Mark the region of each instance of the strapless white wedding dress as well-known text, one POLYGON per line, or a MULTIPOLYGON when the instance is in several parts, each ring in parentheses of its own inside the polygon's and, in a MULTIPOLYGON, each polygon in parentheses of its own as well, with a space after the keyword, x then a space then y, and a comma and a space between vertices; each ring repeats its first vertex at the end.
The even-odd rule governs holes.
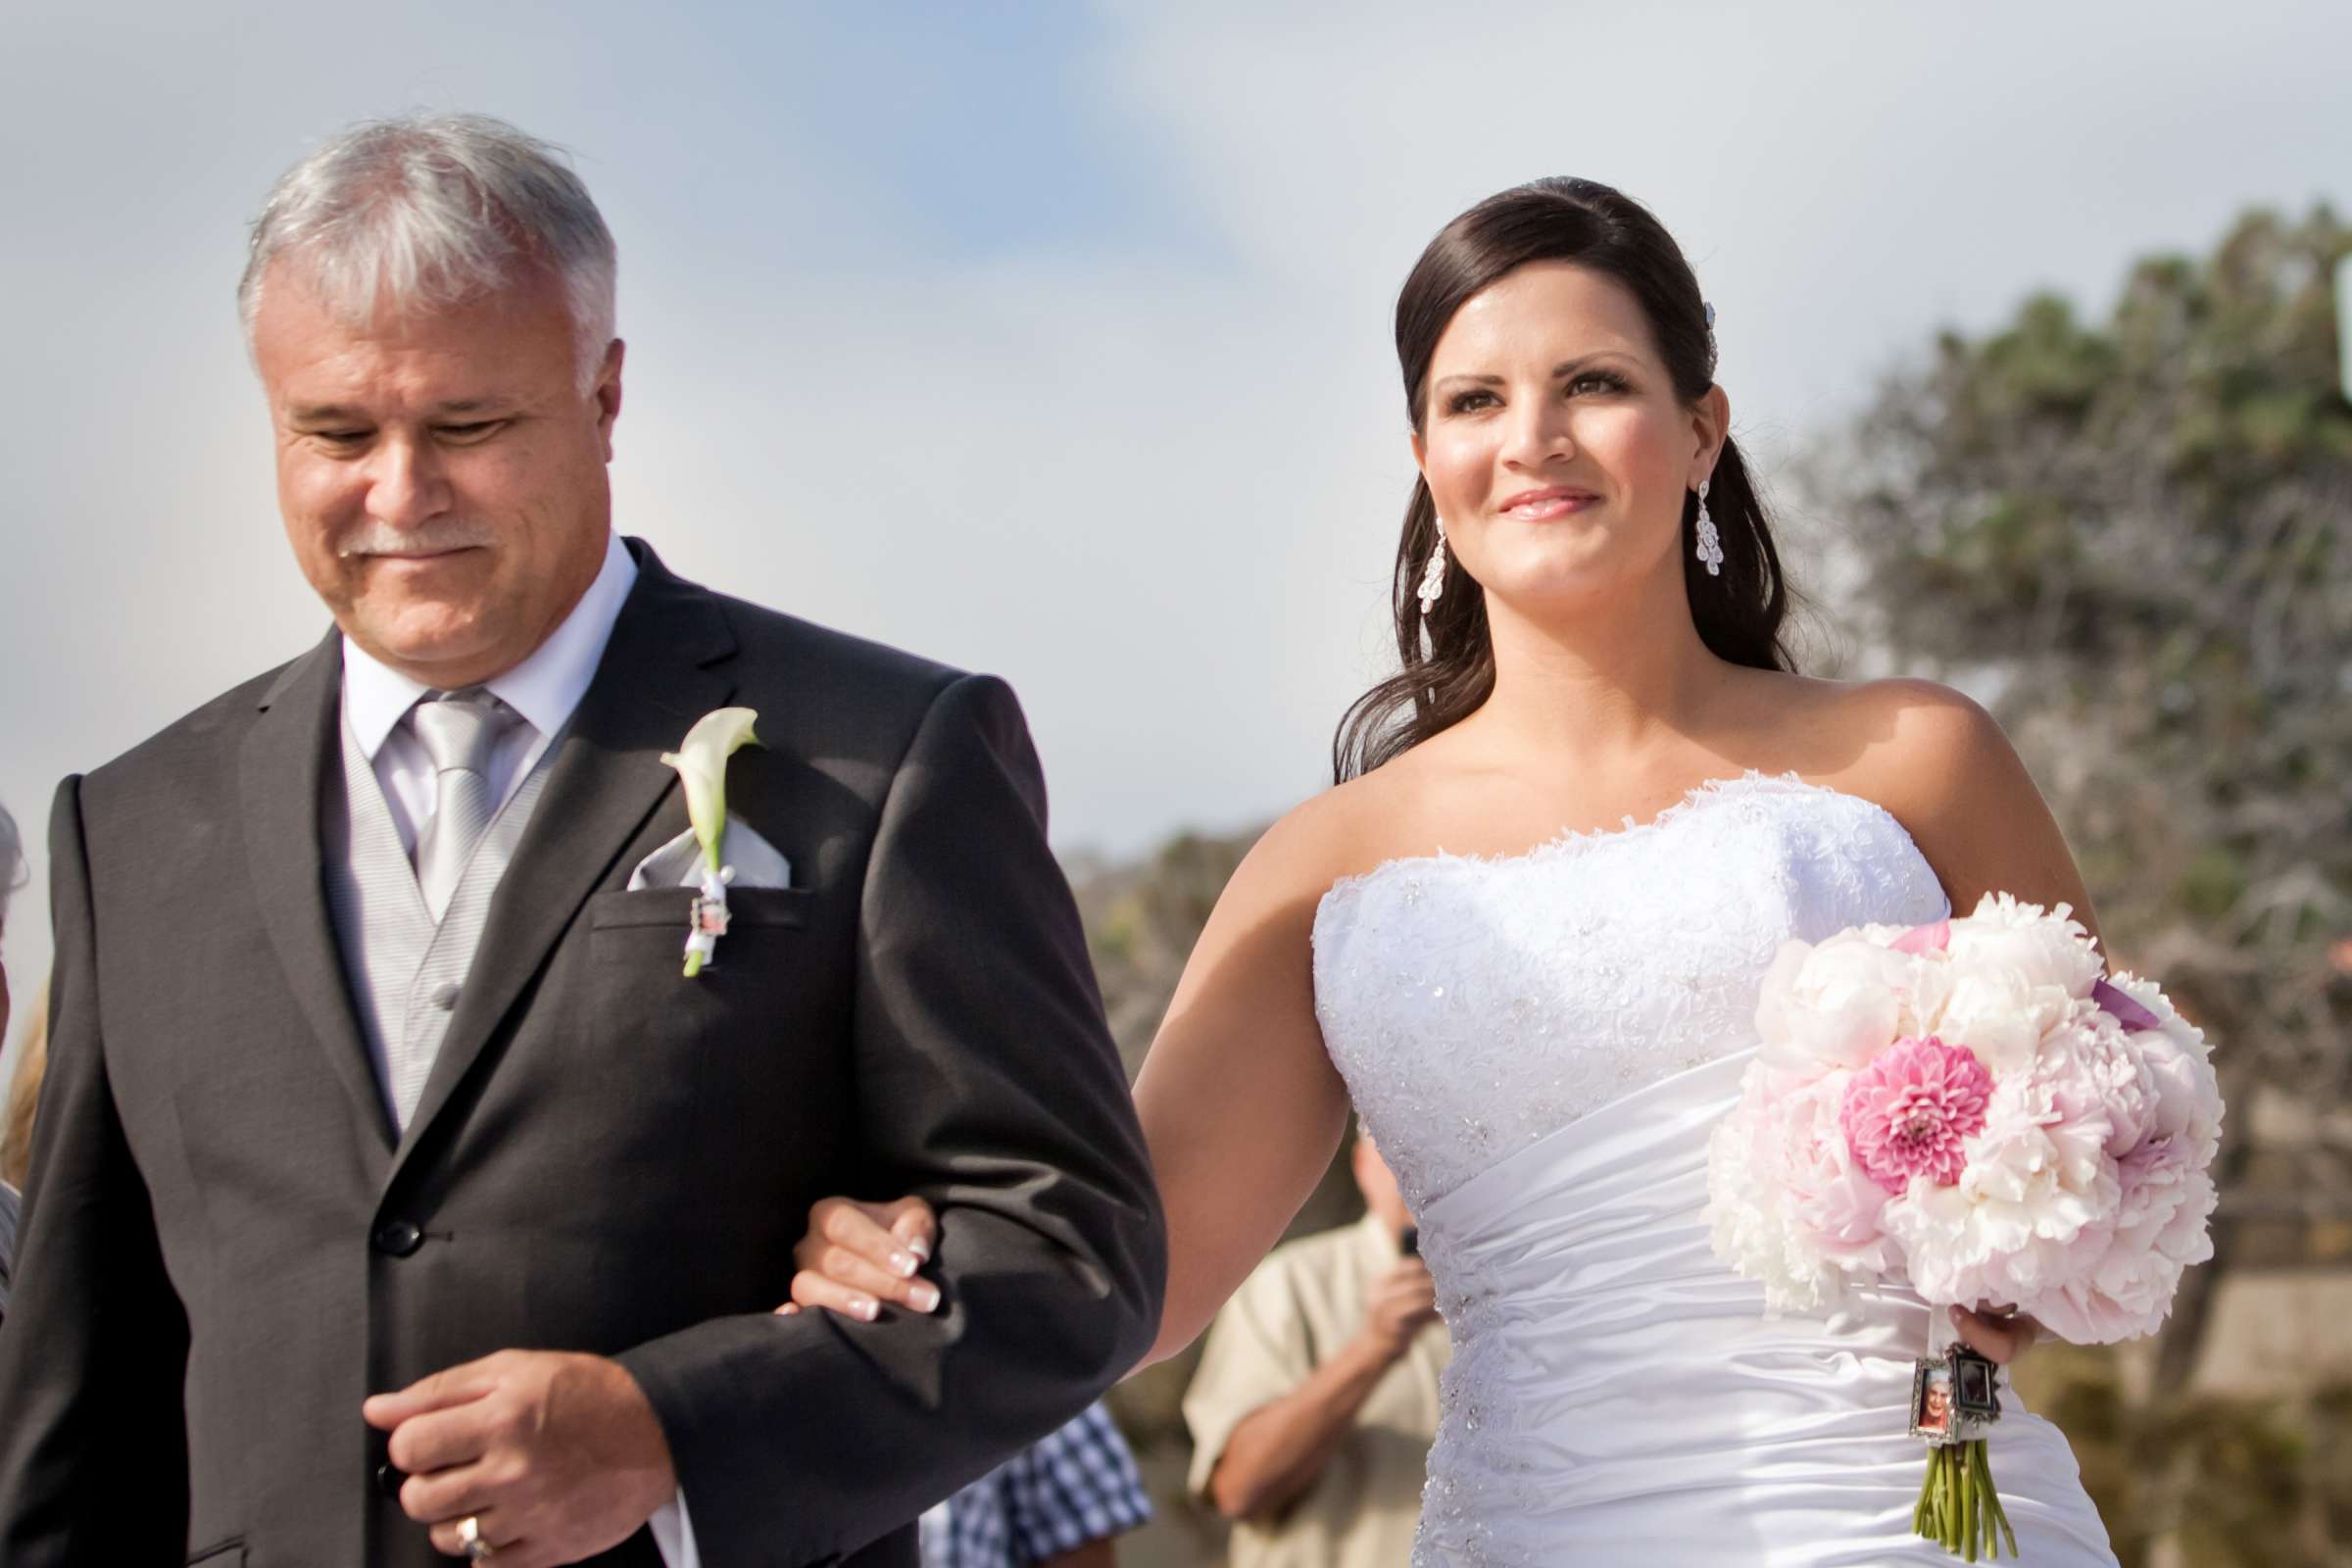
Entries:
MULTIPOLYGON (((1926 1453, 1906 1433, 1913 1358, 1928 1349, 1929 1310, 1906 1290, 1871 1290, 1830 1317, 1767 1319, 1761 1291, 1713 1257, 1704 1219, 1708 1131, 1732 1106, 1754 1043, 1753 1004, 1778 946, 1866 922, 1926 923, 1949 911, 1936 878, 1899 822, 1874 803, 1796 780, 1752 774, 1704 786, 1652 823, 1558 840, 1522 856, 1489 859, 1443 855, 1395 860, 1330 889, 1313 925, 1316 1007, 1330 1052, 1413 1210, 1454 1345, 1415 1554, 1415 1564, 1638 1564, 1642 1568, 1808 1568, 1952 1561, 1910 1528, 1926 1453)), ((2108 1541, 2062 1434, 2023 1409, 2005 1382, 1989 1458, 2027 1568, 2114 1567, 2108 1541)))

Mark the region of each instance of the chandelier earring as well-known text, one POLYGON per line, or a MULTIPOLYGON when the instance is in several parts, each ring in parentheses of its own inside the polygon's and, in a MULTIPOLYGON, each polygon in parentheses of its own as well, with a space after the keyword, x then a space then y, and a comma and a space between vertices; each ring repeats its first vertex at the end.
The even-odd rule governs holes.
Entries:
POLYGON ((1706 505, 1711 481, 1703 480, 1697 488, 1699 503, 1695 531, 1696 535, 1695 553, 1710 576, 1719 576, 1725 559, 1717 526, 1706 505))
POLYGON ((1446 564, 1445 524, 1442 517, 1436 517, 1438 538, 1417 590, 1422 615, 1426 619, 1444 592, 1444 579, 1446 564))

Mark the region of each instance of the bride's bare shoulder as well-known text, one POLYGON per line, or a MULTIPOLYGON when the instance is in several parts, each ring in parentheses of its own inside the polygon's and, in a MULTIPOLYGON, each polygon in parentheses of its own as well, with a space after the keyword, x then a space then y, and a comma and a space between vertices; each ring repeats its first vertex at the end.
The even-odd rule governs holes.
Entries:
POLYGON ((1361 872, 1396 854, 1401 827, 1423 812, 1433 787, 1428 762, 1418 748, 1374 770, 1337 784, 1295 806, 1264 833, 1236 872, 1235 881, 1251 894, 1278 902, 1302 901, 1312 905, 1339 880, 1361 872))
POLYGON ((1819 760, 1818 777, 1880 803, 1907 820, 1911 812, 1934 816, 1947 808, 1961 788, 1982 803, 1988 787, 1996 796, 2024 780, 2024 769, 2000 725, 1982 705, 1956 689, 1924 678, 1886 678, 1855 682, 1806 681, 1800 703, 1806 711, 1807 750, 1819 760))
POLYGON ((1825 762, 1816 780, 1878 803, 1901 822, 1942 882, 1955 908, 1971 908, 1983 893, 1999 890, 2045 905, 2067 904, 2095 934, 2097 925, 2083 882, 2049 808, 2001 726, 1984 708, 1959 691, 1926 680, 1889 678, 1837 688, 1825 697, 1813 753, 1825 762))

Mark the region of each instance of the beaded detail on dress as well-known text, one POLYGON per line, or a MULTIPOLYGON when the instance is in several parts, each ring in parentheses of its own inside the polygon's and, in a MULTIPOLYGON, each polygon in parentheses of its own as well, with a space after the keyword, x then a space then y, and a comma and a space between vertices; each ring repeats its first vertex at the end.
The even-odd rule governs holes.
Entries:
POLYGON ((1334 885, 1319 904, 1313 927, 1315 1006, 1326 1044, 1359 1112, 1415 1209, 1503 1157, 1629 1092, 1754 1044, 1753 1011, 1763 976, 1784 940, 1818 940, 1854 923, 1934 919, 1948 907, 1939 883, 1898 820, 1877 804, 1797 778, 1750 773, 1702 785, 1650 822, 1558 838, 1527 853, 1494 858, 1440 854, 1396 859, 1334 885))

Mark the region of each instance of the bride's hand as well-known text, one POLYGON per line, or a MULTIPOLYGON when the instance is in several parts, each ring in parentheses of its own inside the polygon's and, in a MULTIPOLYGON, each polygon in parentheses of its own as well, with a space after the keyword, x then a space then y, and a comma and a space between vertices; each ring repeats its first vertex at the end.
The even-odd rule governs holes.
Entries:
POLYGON ((875 1320, 883 1300, 903 1305, 922 1314, 936 1310, 941 1300, 938 1286, 918 1275, 922 1264, 930 1258, 937 1234, 937 1216, 923 1200, 911 1196, 888 1203, 867 1203, 834 1196, 817 1201, 810 1209, 808 1230, 794 1248, 798 1270, 791 1284, 791 1299, 775 1310, 787 1316, 806 1308, 823 1307, 867 1323, 875 1320))
POLYGON ((1998 1365, 2008 1365, 2027 1348, 2035 1344, 2040 1334, 2040 1325, 2031 1316, 1995 1308, 1981 1312, 1953 1305, 1950 1311, 1951 1321, 1960 1339, 1980 1354, 1998 1365))

